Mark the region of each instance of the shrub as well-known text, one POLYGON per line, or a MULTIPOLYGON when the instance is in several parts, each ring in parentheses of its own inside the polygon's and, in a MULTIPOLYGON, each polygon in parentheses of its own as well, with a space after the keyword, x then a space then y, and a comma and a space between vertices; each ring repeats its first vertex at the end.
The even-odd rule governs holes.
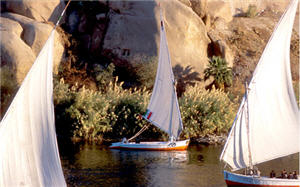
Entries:
POLYGON ((86 140, 92 140, 97 139, 102 137, 102 134, 108 132, 112 130, 109 119, 107 118, 108 114, 108 109, 110 105, 109 101, 108 101, 100 94, 102 93, 86 89, 82 87, 75 96, 73 104, 66 110, 70 115, 71 118, 75 120, 75 124, 76 129, 74 135, 85 139, 86 140))
MULTIPOLYGON (((139 131, 148 122, 139 119, 139 115, 144 113, 150 99, 150 92, 145 88, 141 90, 135 89, 122 89, 122 83, 117 83, 117 78, 114 82, 110 82, 106 92, 95 91, 89 90, 83 87, 79 89, 75 86, 70 88, 62 81, 56 81, 54 94, 56 112, 57 124, 63 133, 71 131, 71 136, 91 141, 96 140, 101 140, 102 138, 118 140, 124 137, 129 138, 139 131), (69 131, 63 130, 69 127, 69 131)), ((184 126, 184 130, 181 136, 187 138, 195 138, 209 134, 217 134, 226 133, 232 124, 236 112, 237 106, 229 98, 227 94, 220 90, 213 89, 209 91, 196 83, 195 87, 190 86, 185 93, 179 100, 180 109, 182 114, 182 118, 184 126)), ((152 125, 139 137, 146 139, 166 139, 167 135, 152 125)))
POLYGON ((113 135, 116 137, 126 137, 128 138, 132 136, 142 127, 143 123, 143 122, 138 119, 138 115, 143 112, 141 111, 143 110, 139 103, 135 100, 131 98, 126 98, 126 97, 122 99, 113 107, 113 111, 110 111, 115 114, 113 119, 111 119, 113 131, 113 135))
POLYGON ((210 76, 214 77, 214 81, 213 84, 219 89, 224 89, 225 86, 229 87, 232 83, 232 70, 228 65, 225 59, 222 58, 218 56, 214 56, 209 60, 209 64, 208 66, 204 71, 204 79, 207 80, 210 76))
POLYGON ((124 81, 123 88, 142 88, 146 87, 149 91, 151 89, 154 83, 155 79, 157 64, 157 62, 156 57, 148 57, 141 55, 135 55, 128 60, 114 59, 113 62, 116 66, 114 74, 118 76, 123 83, 124 81))
POLYGON ((147 103, 148 103, 150 96, 149 92, 145 90, 127 90, 122 88, 122 84, 117 84, 117 79, 113 82, 109 83, 108 88, 105 92, 88 90, 84 87, 80 88, 74 86, 71 88, 61 79, 59 82, 55 80, 54 96, 54 100, 56 112, 56 119, 58 133, 71 135, 68 132, 72 131, 71 136, 91 141, 94 140, 100 140, 105 136, 109 138, 113 137, 118 138, 131 136, 137 132, 146 122, 138 119, 138 115, 145 112, 147 103))
POLYGON ((257 7, 254 5, 249 5, 247 10, 245 14, 246 17, 251 18, 255 17, 257 14, 257 7))
POLYGON ((195 138, 209 134, 217 134, 226 133, 231 126, 233 122, 237 109, 237 105, 229 99, 228 95, 221 90, 213 89, 209 91, 202 86, 198 84, 193 87, 189 87, 185 93, 182 98, 179 99, 179 103, 182 114, 182 118, 184 127, 184 130, 182 134, 185 138, 195 138))
POLYGON ((152 89, 153 85, 154 85, 157 68, 157 58, 155 57, 148 57, 142 56, 140 57, 135 57, 133 61, 133 66, 135 70, 136 78, 137 83, 139 87, 145 87, 148 89, 152 89))
POLYGON ((18 89, 18 85, 14 74, 8 66, 2 66, 0 70, 0 78, 1 88, 0 86, 1 94, 1 118, 4 113, 8 107, 12 100, 15 93, 18 89))
POLYGON ((113 63, 110 63, 106 68, 99 65, 93 70, 96 72, 94 72, 97 85, 99 91, 104 92, 106 92, 108 88, 109 83, 113 81, 114 79, 113 74, 115 70, 115 67, 113 63))

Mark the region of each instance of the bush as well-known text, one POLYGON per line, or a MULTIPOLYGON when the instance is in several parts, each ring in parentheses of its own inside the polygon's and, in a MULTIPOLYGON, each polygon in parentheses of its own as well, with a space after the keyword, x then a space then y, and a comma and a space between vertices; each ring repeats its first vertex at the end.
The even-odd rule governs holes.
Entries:
POLYGON ((96 140, 101 140, 104 136, 111 138, 111 137, 120 138, 124 136, 128 137, 136 133, 146 122, 138 119, 138 115, 145 112, 150 95, 146 90, 126 90, 122 88, 122 84, 117 84, 117 79, 113 82, 109 83, 108 88, 105 92, 89 90, 83 87, 79 89, 78 87, 74 86, 71 89, 61 78, 61 81, 56 81, 54 91, 54 98, 56 111, 57 124, 58 133, 61 134, 69 131, 73 132, 71 136, 91 141, 96 140), (73 124, 64 123, 67 121, 73 124), (65 117, 61 116, 62 113, 65 117))
POLYGON ((9 106, 13 98, 13 97, 18 89, 18 85, 16 81, 15 75, 8 66, 3 66, 5 67, 1 67, 0 72, 0 79, 1 87, 0 86, 1 93, 1 118, 5 113, 5 112, 9 106))
POLYGON ((114 79, 113 74, 115 70, 115 67, 113 63, 110 63, 106 68, 102 67, 99 65, 93 70, 96 72, 94 72, 97 85, 99 91, 104 92, 106 92, 108 88, 109 83, 113 81, 114 79))
POLYGON ((114 113, 114 118, 111 118, 112 125, 113 131, 113 135, 116 137, 126 137, 128 138, 132 136, 144 125, 143 121, 142 121, 138 119, 138 115, 142 113, 143 111, 142 107, 137 101, 132 98, 126 98, 126 97, 122 99, 113 107, 112 113, 114 113))
POLYGON ((133 61, 133 65, 136 76, 136 80, 139 87, 145 87, 149 90, 152 89, 153 86, 155 81, 156 74, 158 61, 156 57, 146 57, 143 56, 139 57, 135 57, 133 61))
POLYGON ((198 84, 193 87, 189 87, 185 93, 182 98, 179 99, 179 103, 182 114, 182 118, 184 127, 184 132, 183 130, 182 136, 186 138, 195 138, 209 134, 218 134, 226 133, 231 126, 233 122, 236 113, 237 107, 236 102, 232 102, 229 98, 227 94, 220 90, 214 89, 209 91, 204 89, 204 87, 198 84))
POLYGON ((74 121, 66 110, 68 108, 74 103, 74 100, 76 92, 73 90, 69 89, 69 85, 64 83, 64 79, 60 79, 59 82, 57 77, 54 77, 54 88, 53 92, 54 106, 55 114, 56 130, 59 138, 68 138, 72 137, 75 130, 74 121))
POLYGON ((254 5, 249 5, 247 10, 245 14, 246 17, 251 18, 255 17, 257 14, 257 7, 254 5))
POLYGON ((70 106, 67 110, 71 117, 76 120, 76 126, 77 128, 74 135, 77 136, 82 137, 86 140, 92 140, 96 139, 104 133, 108 132, 112 130, 108 118, 107 120, 108 113, 107 113, 109 106, 109 102, 98 92, 93 91, 86 89, 83 86, 76 95, 74 104, 70 106))
MULTIPOLYGON (((57 134, 62 134, 71 131, 70 135, 74 137, 89 141, 107 139, 119 140, 123 137, 129 138, 139 131, 148 122, 139 119, 139 115, 144 113, 150 99, 150 93, 145 87, 143 90, 133 89, 123 89, 121 84, 117 83, 118 79, 110 83, 106 92, 92 91, 85 88, 79 88, 74 85, 71 89, 62 80, 56 82, 54 95, 56 112, 56 116, 58 128, 63 130, 57 134), (63 129, 69 128, 69 131, 63 129)), ((208 92, 203 86, 197 85, 194 87, 190 86, 185 93, 179 100, 184 128, 183 132, 181 136, 187 138, 195 138, 209 134, 217 134, 226 133, 232 124, 237 108, 236 104, 230 100, 227 94, 220 90, 213 89, 208 92)), ((139 137, 143 139, 166 139, 167 135, 152 125, 139 137)))
POLYGON ((214 79, 214 80, 213 84, 219 89, 224 89, 226 85, 226 87, 227 87, 231 86, 232 82, 232 70, 228 65, 225 59, 218 56, 214 56, 209 60, 209 64, 208 66, 204 71, 204 79, 207 80, 211 75, 214 79))
POLYGON ((156 70, 157 66, 157 62, 156 57, 148 57, 141 55, 136 55, 134 56, 128 60, 115 59, 112 61, 115 65, 116 67, 114 73, 114 75, 118 76, 123 83, 124 81, 123 88, 142 88, 146 87, 149 91, 152 88, 155 80, 156 70))

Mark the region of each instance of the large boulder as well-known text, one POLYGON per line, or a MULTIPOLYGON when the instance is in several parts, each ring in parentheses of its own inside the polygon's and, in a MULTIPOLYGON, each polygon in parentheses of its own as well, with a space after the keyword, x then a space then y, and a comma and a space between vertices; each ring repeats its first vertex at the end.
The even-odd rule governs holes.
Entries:
POLYGON ((189 7, 193 6, 192 5, 190 1, 191 0, 179 0, 179 1, 189 7))
POLYGON ((233 65, 234 59, 234 55, 227 40, 233 32, 229 29, 227 25, 228 25, 224 19, 220 18, 219 18, 215 20, 215 21, 212 29, 209 30, 208 35, 211 41, 208 48, 208 55, 209 57, 216 56, 220 56, 225 59, 230 67, 234 66, 233 65))
POLYGON ((191 7, 196 14, 200 16, 199 17, 203 19, 203 18, 207 16, 208 6, 208 1, 206 0, 190 0, 191 4, 191 7))
MULTIPOLYGON (((103 49, 107 49, 112 51, 121 58, 129 61, 138 56, 158 56, 159 45, 160 15, 159 8, 154 1, 134 1, 130 2, 122 1, 111 1, 109 6, 114 10, 110 16, 110 21, 104 41, 103 49)), ((180 65, 178 66, 185 67, 189 66, 202 74, 202 73, 208 62, 207 55, 207 46, 210 41, 206 33, 206 29, 204 24, 197 14, 189 7, 182 3, 176 0, 177 1, 162 1, 160 4, 162 11, 162 15, 165 22, 167 37, 173 66, 180 65)))
POLYGON ((17 1, 7 1, 6 4, 6 9, 10 12, 22 15, 35 20, 38 21, 49 21, 56 22, 58 19, 65 5, 64 6, 64 1, 58 0, 45 1, 29 0, 19 0, 17 1))
POLYGON ((2 24, 0 45, 1 51, 1 67, 8 66, 11 71, 14 72, 16 81, 20 85, 26 75, 32 64, 35 59, 35 56, 31 49, 20 37, 21 33, 23 29, 19 23, 5 18, 0 17, 0 20, 2 24))
POLYGON ((22 31, 23 33, 23 29, 22 27, 18 22, 2 17, 0 17, 1 27, 1 31, 8 31, 13 33, 20 37, 21 37, 22 31))
POLYGON ((215 0, 209 0, 207 5, 208 11, 207 11, 211 18, 214 19, 222 18, 223 19, 228 23, 233 20, 231 9, 231 5, 229 1, 215 0))
MULTIPOLYGON (((23 30, 22 38, 23 42, 28 45, 31 49, 34 55, 37 56, 44 45, 50 34, 53 28, 53 25, 46 24, 44 23, 38 22, 34 20, 17 14, 9 13, 5 13, 1 15, 1 16, 5 17, 18 23, 22 26, 23 30)), ((59 65, 63 56, 64 51, 64 47, 61 40, 60 35, 55 31, 54 53, 54 72, 57 72, 58 68, 59 65)))

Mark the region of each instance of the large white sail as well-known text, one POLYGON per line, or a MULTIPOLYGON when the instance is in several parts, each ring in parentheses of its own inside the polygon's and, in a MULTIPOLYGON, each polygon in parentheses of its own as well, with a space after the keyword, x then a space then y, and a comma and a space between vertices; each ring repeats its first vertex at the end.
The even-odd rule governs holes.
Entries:
POLYGON ((298 4, 298 0, 293 0, 279 22, 268 43, 262 55, 254 73, 251 81, 249 85, 248 96, 248 100, 243 99, 231 131, 220 158, 230 165, 234 170, 244 168, 250 166, 249 148, 250 150, 253 165, 284 156, 299 152, 300 149, 299 138, 300 123, 299 118, 299 110, 296 102, 292 84, 292 80, 290 70, 290 43, 294 20, 298 4), (247 134, 247 120, 249 123, 249 142, 247 134))
POLYGON ((171 61, 168 49, 167 40, 163 21, 161 16, 160 41, 159 59, 158 64, 157 73, 152 95, 148 106, 146 115, 144 117, 156 126, 175 138, 179 136, 183 128, 179 106, 175 89, 175 82, 171 64, 171 61))
POLYGON ((53 93, 52 72, 54 31, 52 31, 50 36, 33 65, 23 82, 0 124, 0 186, 66 186, 58 151, 54 120, 54 110, 52 97, 53 93))

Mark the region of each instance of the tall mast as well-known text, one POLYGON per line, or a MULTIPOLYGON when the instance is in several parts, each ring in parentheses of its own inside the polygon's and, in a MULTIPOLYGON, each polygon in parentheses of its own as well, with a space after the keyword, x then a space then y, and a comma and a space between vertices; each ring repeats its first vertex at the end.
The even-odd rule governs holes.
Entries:
MULTIPOLYGON (((171 78, 173 85, 172 102, 171 107, 172 109, 170 110, 170 114, 171 118, 170 116, 169 127, 169 135, 171 140, 173 139, 172 130, 172 120, 173 112, 172 108, 173 110, 174 101, 174 97, 176 97, 175 93, 176 93, 174 77, 172 77, 171 78)), ((160 30, 164 31, 160 34, 166 35, 164 34, 166 33, 164 24, 163 20, 162 11, 159 3, 160 17, 161 25, 162 29, 160 30)), ((168 62, 170 63, 170 55, 168 51, 168 57, 169 61, 168 62)), ((173 73, 171 73, 171 77, 173 75, 173 73)), ((172 65, 170 64, 171 69, 172 67, 172 65)), ((169 70, 172 71, 172 70, 173 69, 169 70)))
POLYGON ((69 0, 67 4, 61 14, 59 18, 58 17, 58 21, 57 21, 53 30, 57 29, 56 28, 59 24, 65 12, 71 1, 72 0, 69 0))
POLYGON ((248 84, 249 83, 245 82, 245 87, 246 91, 245 92, 245 96, 247 107, 246 123, 247 135, 248 145, 248 149, 249 165, 250 169, 253 169, 252 157, 250 143, 250 136, 249 121, 249 106, 248 97, 248 93, 249 87, 248 89, 248 84))
POLYGON ((161 18, 160 23, 160 43, 158 63, 157 71, 154 85, 150 101, 147 108, 147 112, 144 117, 146 119, 159 128, 165 132, 171 137, 178 138, 181 132, 183 127, 181 117, 180 110, 178 102, 176 95, 176 91, 174 87, 174 76, 172 70, 171 60, 168 48, 166 34, 162 17, 162 11, 163 10, 159 9, 161 18))

